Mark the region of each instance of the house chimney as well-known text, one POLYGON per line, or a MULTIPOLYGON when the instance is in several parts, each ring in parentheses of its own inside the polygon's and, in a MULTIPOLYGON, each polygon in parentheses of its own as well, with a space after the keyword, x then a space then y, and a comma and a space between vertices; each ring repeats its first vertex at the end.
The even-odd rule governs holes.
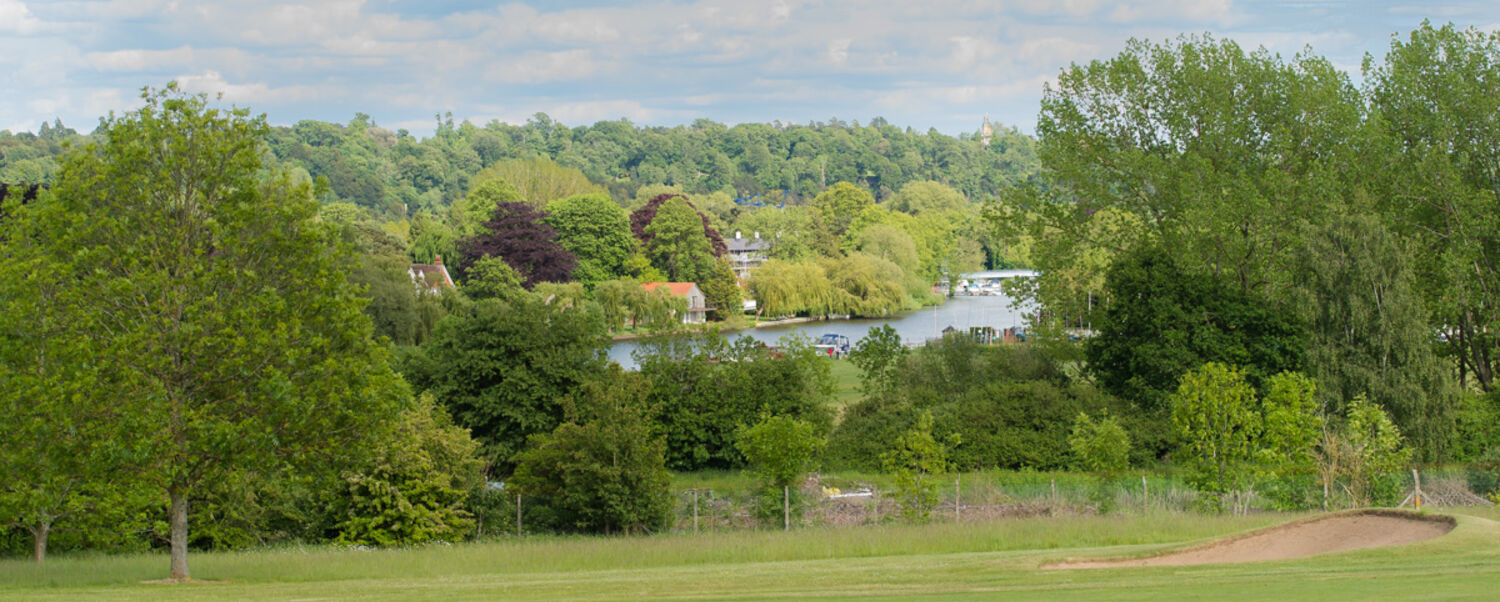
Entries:
POLYGON ((760 237, 760 233, 757 231, 754 232, 754 237, 755 239, 759 239, 760 237))
POLYGON ((737 240, 742 238, 742 232, 740 231, 736 231, 735 234, 735 239, 737 240))
POLYGON ((442 258, 440 254, 436 255, 435 254, 434 264, 437 265, 443 265, 443 263, 442 258))

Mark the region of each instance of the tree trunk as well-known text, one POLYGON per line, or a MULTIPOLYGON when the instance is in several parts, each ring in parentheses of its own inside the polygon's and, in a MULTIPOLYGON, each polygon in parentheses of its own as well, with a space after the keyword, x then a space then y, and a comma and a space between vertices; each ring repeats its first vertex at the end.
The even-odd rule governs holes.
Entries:
POLYGON ((48 537, 50 529, 50 521, 42 521, 31 526, 30 530, 34 538, 34 561, 41 564, 45 559, 48 537))
POLYGON ((188 523, 187 518, 188 514, 186 494, 181 488, 172 488, 169 493, 171 503, 170 516, 170 579, 177 581, 187 581, 190 577, 187 559, 188 523))

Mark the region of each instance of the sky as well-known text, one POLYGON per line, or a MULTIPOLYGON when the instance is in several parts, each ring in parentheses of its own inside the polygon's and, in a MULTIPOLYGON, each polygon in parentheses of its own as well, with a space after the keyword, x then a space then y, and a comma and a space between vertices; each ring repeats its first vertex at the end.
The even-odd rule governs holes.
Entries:
POLYGON ((268 116, 270 123, 288 125, 303 119, 343 122, 362 112, 384 127, 429 135, 440 112, 481 125, 492 120, 521 125, 539 111, 570 127, 623 118, 638 124, 671 126, 704 118, 729 124, 751 122, 867 121, 878 116, 895 125, 947 133, 976 132, 983 118, 1031 133, 1044 86, 1068 65, 1111 58, 1132 38, 1161 41, 1186 33, 1207 33, 1288 57, 1309 48, 1356 78, 1365 53, 1381 57, 1395 34, 1403 35, 1425 20, 1500 31, 1500 1, 1482 0, 1430 3, 1344 0, 1246 1, 1227 0, 1035 1, 917 0, 729 0, 610 2, 582 0, 497 3, 462 0, 334 0, 314 2, 157 0, 52 1, 0 0, 0 130, 31 131, 56 118, 81 131, 92 131, 101 116, 138 107, 140 89, 172 82, 268 116))

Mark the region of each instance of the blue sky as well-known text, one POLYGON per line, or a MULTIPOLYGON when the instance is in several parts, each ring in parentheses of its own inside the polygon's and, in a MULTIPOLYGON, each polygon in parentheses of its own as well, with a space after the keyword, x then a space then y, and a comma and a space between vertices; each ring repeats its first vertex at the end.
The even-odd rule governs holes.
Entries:
POLYGON ((339 0, 316 2, 205 2, 193 0, 0 1, 0 129, 33 131, 42 121, 57 118, 82 131, 92 130, 101 114, 134 108, 140 87, 174 81, 266 114, 277 125, 308 119, 345 122, 361 111, 383 126, 429 134, 439 111, 481 124, 494 119, 519 124, 538 111, 571 126, 624 117, 641 124, 672 125, 707 118, 725 123, 885 118, 895 125, 955 133, 976 131, 983 116, 1031 132, 1043 86, 1068 64, 1115 56, 1132 37, 1156 40, 1203 31, 1289 56, 1308 47, 1356 76, 1364 53, 1382 54, 1393 34, 1404 34, 1423 20, 1500 30, 1500 2, 1481 0, 1427 4, 1410 2, 1175 0, 1020 2, 957 0, 728 0, 628 2, 578 1, 494 3, 473 1, 339 0))

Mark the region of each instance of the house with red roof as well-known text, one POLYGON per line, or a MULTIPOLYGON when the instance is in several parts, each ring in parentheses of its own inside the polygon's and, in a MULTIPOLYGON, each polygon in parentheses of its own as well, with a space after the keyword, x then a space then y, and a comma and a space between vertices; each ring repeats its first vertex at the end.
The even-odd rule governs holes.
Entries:
POLYGON ((710 309, 706 303, 706 298, 701 290, 694 282, 648 282, 641 285, 646 291, 653 292, 659 289, 663 289, 673 296, 685 298, 687 302, 687 311, 683 318, 683 323, 694 324, 700 324, 706 322, 706 314, 710 309))
POLYGON ((437 294, 456 287, 443 263, 441 255, 437 255, 433 264, 421 264, 415 263, 411 264, 408 271, 419 293, 430 293, 437 294))

